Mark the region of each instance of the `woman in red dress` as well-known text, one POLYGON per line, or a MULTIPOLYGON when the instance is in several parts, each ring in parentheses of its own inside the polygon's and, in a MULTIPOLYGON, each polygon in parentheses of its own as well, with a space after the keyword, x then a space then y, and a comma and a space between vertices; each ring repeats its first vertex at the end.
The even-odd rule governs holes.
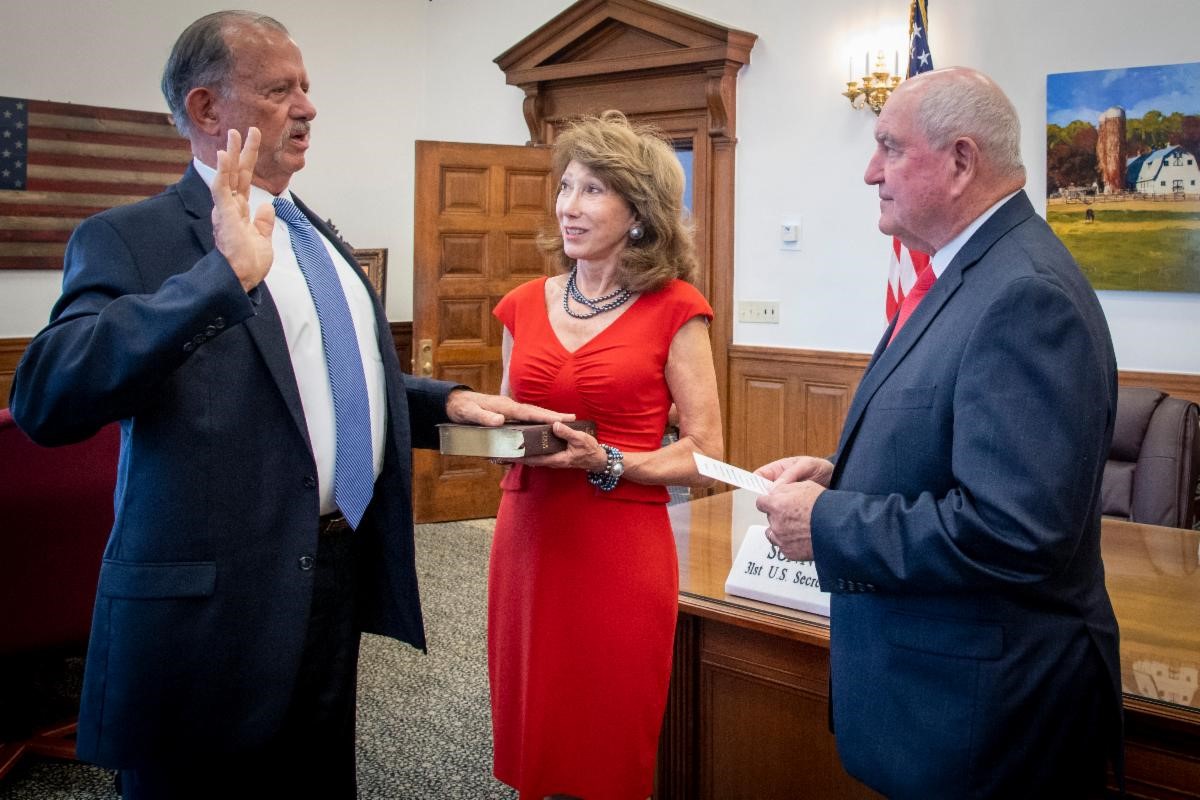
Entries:
POLYGON ((504 478, 489 572, 489 658, 496 778, 518 789, 523 800, 568 796, 590 800, 642 800, 652 793, 657 742, 667 695, 677 609, 678 573, 675 544, 666 511, 667 485, 707 485, 694 467, 693 451, 720 459, 723 449, 716 383, 707 327, 713 310, 689 280, 697 262, 682 208, 684 173, 669 144, 650 132, 633 128, 618 111, 579 121, 556 140, 553 169, 561 175, 556 204, 557 229, 542 245, 559 253, 565 274, 530 281, 505 296, 493 312, 503 323, 504 394, 597 422, 596 437, 556 424, 555 433, 569 442, 565 452, 519 460, 504 478), (672 402, 678 410, 679 440, 661 447, 672 402))

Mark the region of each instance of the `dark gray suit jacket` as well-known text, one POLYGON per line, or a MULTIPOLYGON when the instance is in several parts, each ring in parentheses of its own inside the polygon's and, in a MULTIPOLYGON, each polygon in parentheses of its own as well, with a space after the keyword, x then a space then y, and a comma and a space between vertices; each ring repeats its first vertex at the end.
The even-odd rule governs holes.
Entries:
MULTIPOLYGON (((68 244, 62 296, 17 369, 11 399, 14 418, 35 441, 52 445, 83 439, 111 420, 121 420, 122 440, 114 525, 102 564, 84 684, 78 741, 79 757, 110 767, 128 767, 180 753, 218 753, 256 746, 278 728, 297 675, 315 574, 304 566, 317 549, 318 488, 303 411, 278 313, 265 283, 247 294, 213 243, 210 190, 191 166, 182 180, 159 196, 87 219, 68 244)), ((452 385, 402 375, 382 305, 375 297, 378 340, 386 380, 387 410, 385 461, 371 505, 359 529, 361 628, 425 647, 414 565, 411 505, 411 446, 436 447, 435 423, 445 421, 445 400, 452 385)), ((312 222, 335 243, 339 239, 302 205, 312 222)))
POLYGON ((815 503, 811 524, 820 585, 831 592, 831 652, 833 715, 839 752, 849 772, 891 797, 1017 796, 1070 742, 1058 741, 1054 728, 1065 715, 1086 714, 1072 689, 1098 683, 1103 689, 1085 700, 1102 719, 1115 722, 1120 702, 1117 626, 1107 594, 1100 555, 1100 484, 1112 435, 1116 404, 1116 365, 1109 332, 1096 296, 1071 257, 1021 192, 1002 206, 964 245, 889 347, 886 331, 852 401, 836 456, 831 486, 815 503))

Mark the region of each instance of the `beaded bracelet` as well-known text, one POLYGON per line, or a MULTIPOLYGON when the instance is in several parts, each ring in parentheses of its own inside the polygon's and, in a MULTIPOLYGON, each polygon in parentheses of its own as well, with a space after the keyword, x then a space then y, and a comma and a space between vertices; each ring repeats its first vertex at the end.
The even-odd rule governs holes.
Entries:
POLYGON ((612 490, 617 484, 624 471, 623 455, 619 449, 612 445, 601 444, 607 455, 607 462, 604 470, 600 472, 589 471, 587 475, 589 483, 597 487, 602 491, 607 492, 612 490))

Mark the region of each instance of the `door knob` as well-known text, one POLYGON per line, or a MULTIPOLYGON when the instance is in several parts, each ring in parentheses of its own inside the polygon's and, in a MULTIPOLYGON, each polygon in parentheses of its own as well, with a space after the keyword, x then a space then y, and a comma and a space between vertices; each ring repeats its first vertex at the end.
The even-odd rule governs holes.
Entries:
POLYGON ((421 339, 418 345, 418 356, 417 360, 420 365, 419 375, 423 377, 433 377, 434 372, 433 368, 432 343, 432 339, 421 339))

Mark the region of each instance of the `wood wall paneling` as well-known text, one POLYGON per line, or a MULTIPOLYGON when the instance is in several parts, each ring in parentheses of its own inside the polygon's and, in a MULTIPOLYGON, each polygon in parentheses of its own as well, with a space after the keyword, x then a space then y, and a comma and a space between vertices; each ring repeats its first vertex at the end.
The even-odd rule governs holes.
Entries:
POLYGON ((414 372, 415 354, 413 350, 413 328, 411 320, 400 322, 391 322, 390 327, 394 345, 398 355, 402 369, 410 374, 414 372))
MULTIPOLYGON (((869 358, 864 354, 741 346, 730 347, 730 388, 728 413, 732 431, 727 453, 732 464, 752 469, 779 457, 801 453, 833 454, 850 400, 869 358)), ((1118 376, 1122 386, 1156 386, 1172 395, 1200 403, 1200 374, 1123 371, 1118 376)), ((30 337, 0 338, 0 407, 6 407, 13 375, 30 337)), ((413 371, 412 322, 391 322, 390 326, 403 369, 413 371)), ((495 331, 487 331, 489 340, 495 331)))
MULTIPOLYGON (((834 453, 849 404, 869 360, 869 355, 823 351, 734 345, 730 349, 729 372, 730 376, 728 417, 731 432, 727 448, 730 463, 751 470, 782 456, 801 454, 828 456, 834 453)), ((1117 375, 1121 386, 1153 386, 1178 397, 1200 403, 1200 374, 1122 371, 1117 375)))
POLYGON ((1118 378, 1120 386, 1140 386, 1160 389, 1170 395, 1195 402, 1200 404, 1200 375, 1194 374, 1133 371, 1119 371, 1118 378))
POLYGON ((765 463, 791 453, 799 452, 786 441, 787 419, 789 404, 789 381, 785 378, 757 375, 750 373, 735 376, 731 389, 731 408, 737 408, 738 412, 730 411, 731 440, 729 450, 732 463, 749 467, 752 462, 765 463), (784 432, 783 437, 766 435, 766 431, 784 432))
POLYGON ((30 342, 32 338, 14 338, 0 339, 0 408, 7 408, 14 373, 22 355, 30 342))
POLYGON ((730 462, 749 470, 784 456, 806 453, 827 456, 834 452, 849 405, 868 360, 866 355, 776 348, 733 346, 730 350, 730 379, 728 416, 731 433, 728 448, 730 462))
MULTIPOLYGON (((12 338, 0 338, 0 408, 7 408, 14 373, 21 357, 31 341, 31 337, 16 337, 12 338)), ((412 334, 412 323, 407 321, 389 323, 392 336, 403 370, 411 373, 413 361, 412 334)))

